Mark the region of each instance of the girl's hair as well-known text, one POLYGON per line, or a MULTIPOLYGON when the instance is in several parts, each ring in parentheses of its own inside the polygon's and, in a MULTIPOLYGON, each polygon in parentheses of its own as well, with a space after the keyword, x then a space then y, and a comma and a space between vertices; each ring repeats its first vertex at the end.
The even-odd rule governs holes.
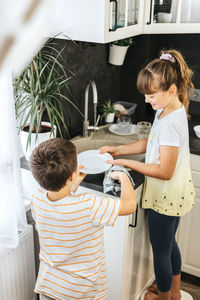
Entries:
POLYGON ((31 170, 33 175, 35 179, 39 184, 42 187, 48 191, 58 191, 65 186, 66 182, 68 179, 76 169, 77 165, 77 159, 76 148, 74 144, 69 141, 62 138, 53 138, 39 144, 34 150, 31 156, 30 163, 31 170))
POLYGON ((189 94, 193 89, 194 87, 191 79, 193 74, 192 70, 188 66, 183 57, 181 53, 175 50, 166 50, 161 52, 161 57, 152 61, 143 69, 140 72, 137 79, 137 87, 139 91, 143 94, 152 94, 159 91, 167 91, 173 83, 176 85, 179 99, 183 104, 187 113, 188 113, 189 101, 189 94))

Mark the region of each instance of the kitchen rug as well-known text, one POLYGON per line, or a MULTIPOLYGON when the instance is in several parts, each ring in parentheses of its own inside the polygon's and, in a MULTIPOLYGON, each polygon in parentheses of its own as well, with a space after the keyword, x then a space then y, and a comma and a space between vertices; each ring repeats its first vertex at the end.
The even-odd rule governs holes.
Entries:
MULTIPOLYGON (((193 297, 188 293, 182 290, 181 291, 181 300, 193 300, 193 297)), ((140 299, 140 300, 144 300, 144 297, 146 293, 148 290, 146 289, 143 293, 140 299)))

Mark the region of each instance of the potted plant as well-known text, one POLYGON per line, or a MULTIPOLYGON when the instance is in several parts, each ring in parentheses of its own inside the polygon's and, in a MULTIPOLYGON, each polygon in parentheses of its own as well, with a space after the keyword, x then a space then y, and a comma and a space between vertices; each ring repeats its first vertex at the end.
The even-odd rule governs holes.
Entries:
POLYGON ((102 110, 103 112, 102 117, 104 117, 106 123, 113 123, 115 114, 115 113, 119 112, 115 109, 113 102, 112 104, 111 100, 106 101, 103 105, 102 110))
POLYGON ((109 53, 109 63, 115 65, 123 65, 124 60, 129 46, 133 44, 133 38, 129 37, 131 38, 127 38, 115 41, 111 43, 110 42, 109 53))
POLYGON ((68 89, 68 81, 71 77, 72 74, 68 75, 66 68, 64 66, 62 54, 65 47, 65 45, 60 51, 56 49, 56 45, 53 39, 49 39, 41 50, 36 55, 18 78, 13 81, 14 89, 16 113, 18 126, 20 133, 22 148, 26 158, 29 159, 33 149, 42 141, 56 136, 56 129, 62 137, 61 126, 62 124, 64 129, 68 132, 65 122, 63 111, 63 102, 66 101, 72 105, 82 114, 75 105, 64 93, 64 89, 68 89), (50 122, 44 122, 44 115, 48 120, 50 122))

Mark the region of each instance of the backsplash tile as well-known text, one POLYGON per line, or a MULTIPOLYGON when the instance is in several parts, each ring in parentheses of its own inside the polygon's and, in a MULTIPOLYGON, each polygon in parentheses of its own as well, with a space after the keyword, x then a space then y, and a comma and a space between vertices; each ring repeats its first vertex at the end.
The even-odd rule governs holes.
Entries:
MULTIPOLYGON (((84 91, 87 84, 88 80, 95 80, 97 86, 98 96, 98 110, 100 110, 100 105, 105 101, 109 99, 113 102, 118 101, 124 101, 138 103, 136 114, 147 114, 152 116, 154 112, 149 104, 145 104, 144 96, 139 93, 136 87, 136 81, 139 71, 150 61, 156 57, 159 57, 160 50, 173 48, 181 51, 187 62, 193 71, 194 75, 193 82, 196 89, 200 89, 200 82, 199 78, 200 70, 199 52, 200 48, 200 34, 158 34, 156 35, 140 35, 134 37, 134 43, 129 49, 123 66, 113 66, 108 63, 108 44, 96 44, 83 42, 76 43, 72 41, 67 41, 67 46, 64 51, 64 55, 66 58, 66 67, 74 73, 73 78, 69 81, 71 94, 67 94, 72 101, 77 105, 82 113, 84 110, 84 91)), ((65 112, 65 118, 70 134, 70 138, 82 133, 82 117, 71 107, 66 102, 64 106, 65 112)), ((92 100, 89 98, 89 115, 90 123, 93 123, 93 111, 92 100)), ((60 49, 64 46, 65 40, 56 40, 60 49)), ((64 137, 69 138, 65 132, 64 137)))

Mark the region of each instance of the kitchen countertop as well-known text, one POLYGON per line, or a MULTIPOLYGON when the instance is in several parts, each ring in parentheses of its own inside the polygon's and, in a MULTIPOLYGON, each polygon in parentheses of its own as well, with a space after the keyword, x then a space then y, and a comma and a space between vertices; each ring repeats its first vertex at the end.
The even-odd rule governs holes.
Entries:
MULTIPOLYGON (((194 126, 200 124, 200 116, 192 114, 191 113, 191 117, 188 122, 189 130, 189 139, 190 153, 193 154, 200 155, 200 139, 196 137, 195 133, 193 129, 194 126)), ((103 187, 102 183, 104 178, 104 173, 100 174, 92 175, 87 175, 85 179, 81 184, 81 186, 87 187, 98 191, 103 192, 103 187)), ((141 174, 133 170, 129 171, 129 172, 135 183, 135 188, 139 187, 143 182, 144 180, 144 175, 141 174)), ((152 123, 154 117, 151 115, 148 116, 140 114, 139 116, 138 114, 136 119, 135 115, 132 119, 132 122, 136 124, 137 122, 142 121, 148 121, 152 123)), ((124 137, 119 136, 115 135, 115 139, 124 138, 124 137)), ((107 140, 111 137, 110 136, 106 138, 107 140)), ((105 143, 106 145, 106 141, 105 139, 105 143)), ((112 138, 113 140, 113 135, 112 138)))
MULTIPOLYGON (((192 114, 191 118, 188 122, 189 126, 189 132, 190 140, 189 138, 190 146, 190 152, 193 154, 200 155, 200 139, 196 137, 195 132, 194 134, 193 126, 200 124, 200 116, 192 114)), ((89 173, 81 184, 81 186, 85 187, 101 192, 103 192, 103 185, 104 173, 100 173, 102 174, 92 174, 91 176, 89 173)), ((135 183, 135 188, 139 187, 143 182, 144 180, 144 175, 141 174, 133 170, 130 170, 129 172, 135 183)), ((108 127, 105 126, 106 136, 104 136, 105 140, 105 144, 106 144, 106 140, 110 140, 109 139, 118 141, 122 141, 126 138, 124 136, 120 136, 112 134, 109 132, 108 127)), ((153 119, 152 115, 148 117, 145 115, 137 115, 137 120, 135 117, 131 120, 135 124, 139 121, 148 121, 152 123, 153 119)), ((30 169, 28 163, 24 157, 22 158, 21 159, 21 167, 26 169, 30 169)), ((134 141, 137 139, 137 135, 133 135, 129 137, 134 141)), ((97 137, 100 139, 100 136, 97 137)), ((103 135, 102 138, 103 140, 103 135)))

